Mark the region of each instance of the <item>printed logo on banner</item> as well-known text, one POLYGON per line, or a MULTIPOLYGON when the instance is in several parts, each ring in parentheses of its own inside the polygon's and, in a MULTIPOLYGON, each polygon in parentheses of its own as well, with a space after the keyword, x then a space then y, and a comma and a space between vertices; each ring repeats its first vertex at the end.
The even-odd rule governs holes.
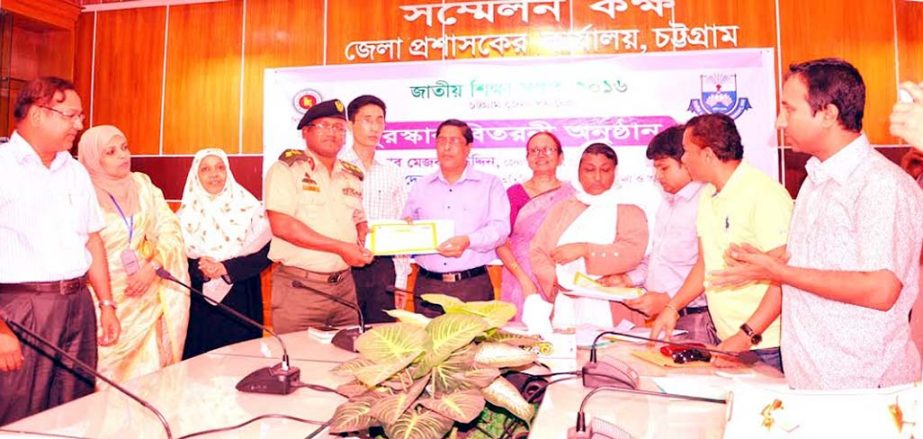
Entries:
POLYGON ((295 94, 292 102, 295 109, 299 114, 303 114, 311 107, 322 101, 322 95, 317 91, 313 89, 303 89, 295 94))
POLYGON ((738 97, 737 82, 737 75, 717 73, 708 75, 701 75, 701 99, 691 99, 687 111, 700 115, 714 113, 722 113, 736 119, 747 110, 752 108, 747 97, 738 97))

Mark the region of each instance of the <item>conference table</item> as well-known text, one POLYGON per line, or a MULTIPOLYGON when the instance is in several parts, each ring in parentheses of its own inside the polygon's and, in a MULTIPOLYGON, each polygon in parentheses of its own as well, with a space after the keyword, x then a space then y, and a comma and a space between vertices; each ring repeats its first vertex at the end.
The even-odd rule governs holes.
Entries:
MULTIPOLYGON (((281 414, 321 423, 327 421, 344 398, 336 394, 301 388, 288 395, 271 395, 239 392, 234 385, 250 372, 279 362, 282 350, 275 339, 267 337, 221 348, 127 382, 125 386, 162 412, 175 437, 217 428, 232 426, 264 414, 281 414)), ((111 387, 0 428, 0 437, 34 437, 38 434, 48 437, 113 438, 165 438, 164 428, 153 413, 111 387)), ((725 405, 601 391, 587 405, 587 420, 597 417, 616 424, 637 438, 718 438, 722 436, 726 417, 725 405)), ((301 369, 301 382, 334 388, 350 379, 329 372, 338 364, 357 355, 319 341, 304 331, 282 335, 293 365, 301 369)), ((590 391, 576 378, 556 382, 548 387, 531 429, 530 438, 565 438, 568 428, 574 426, 581 400, 590 391)), ((620 341, 600 349, 600 359, 619 358, 633 366, 641 375, 641 389, 660 391, 655 381, 666 378, 713 380, 726 374, 711 367, 684 369, 665 368, 637 359, 631 351, 650 349, 646 345, 620 341)), ((269 418, 260 420, 240 428, 201 437, 242 438, 305 438, 319 426, 288 419, 269 418)), ((574 371, 587 360, 587 350, 580 350, 576 359, 542 359, 555 372, 574 371)), ((781 375, 767 366, 759 364, 743 372, 755 379, 768 382, 782 381, 781 375)), ((316 437, 331 437, 326 430, 316 437)))

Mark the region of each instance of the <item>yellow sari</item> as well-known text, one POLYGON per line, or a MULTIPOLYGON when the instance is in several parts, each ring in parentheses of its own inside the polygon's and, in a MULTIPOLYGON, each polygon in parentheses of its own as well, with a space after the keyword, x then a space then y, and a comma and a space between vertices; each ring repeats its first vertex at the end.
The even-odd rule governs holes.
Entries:
POLYGON ((160 369, 181 360, 188 322, 190 301, 189 292, 179 285, 157 278, 143 295, 132 297, 126 296, 127 276, 122 265, 120 254, 128 246, 144 259, 152 257, 180 281, 189 284, 187 262, 179 221, 167 204, 161 190, 153 185, 149 177, 142 173, 131 173, 138 187, 139 201, 138 211, 134 216, 134 232, 130 244, 127 225, 119 213, 104 210, 105 227, 100 233, 106 248, 113 296, 118 306, 117 313, 121 326, 121 334, 116 344, 109 346, 99 346, 98 371, 117 382, 122 382, 160 369))

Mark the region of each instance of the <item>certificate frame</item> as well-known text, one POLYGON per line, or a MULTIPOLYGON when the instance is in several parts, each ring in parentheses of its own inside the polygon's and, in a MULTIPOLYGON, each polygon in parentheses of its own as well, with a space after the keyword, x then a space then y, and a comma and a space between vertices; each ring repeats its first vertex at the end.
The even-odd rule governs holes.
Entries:
POLYGON ((380 256, 409 255, 416 254, 430 254, 438 252, 437 248, 439 244, 437 229, 437 223, 433 221, 416 221, 412 223, 400 222, 393 222, 374 224, 369 227, 369 249, 373 255, 380 256), (406 247, 389 245, 393 241, 388 240, 388 244, 383 244, 379 234, 383 232, 398 233, 404 234, 411 233, 425 239, 425 245, 419 245, 419 241, 415 241, 406 247))

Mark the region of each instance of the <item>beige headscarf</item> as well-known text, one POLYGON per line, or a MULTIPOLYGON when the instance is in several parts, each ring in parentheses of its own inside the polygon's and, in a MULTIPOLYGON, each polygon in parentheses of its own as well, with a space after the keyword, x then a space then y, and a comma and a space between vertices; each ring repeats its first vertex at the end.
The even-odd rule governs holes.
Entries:
POLYGON ((236 181, 231 171, 226 153, 221 149, 209 148, 197 151, 187 177, 181 207, 177 214, 180 220, 187 256, 194 258, 208 256, 220 261, 258 251, 269 240, 268 221, 261 203, 248 191, 236 181), (224 188, 216 195, 210 195, 199 180, 198 173, 202 160, 211 155, 219 157, 223 162, 227 170, 227 178, 224 188))
POLYGON ((100 159, 105 149, 113 143, 128 138, 117 128, 110 125, 100 125, 88 129, 82 136, 78 146, 78 159, 88 171, 95 189, 100 206, 107 211, 118 212, 109 195, 114 197, 125 216, 130 216, 138 212, 140 200, 137 184, 130 173, 123 177, 115 177, 106 173, 100 163, 100 159))

